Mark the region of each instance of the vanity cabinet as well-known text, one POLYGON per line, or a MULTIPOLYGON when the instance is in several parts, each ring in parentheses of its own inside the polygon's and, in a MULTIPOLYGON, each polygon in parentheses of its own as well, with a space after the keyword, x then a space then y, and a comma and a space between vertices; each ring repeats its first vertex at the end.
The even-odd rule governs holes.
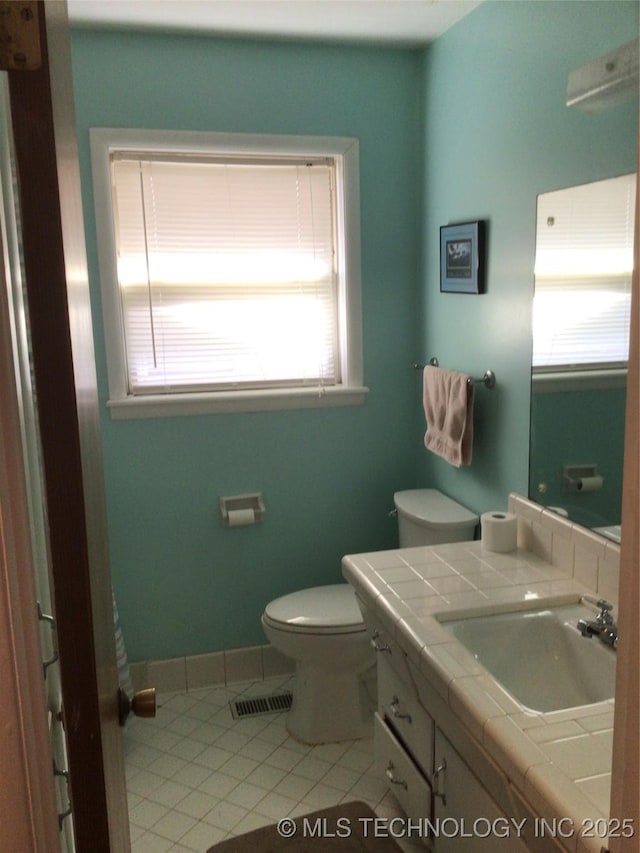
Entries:
POLYGON ((525 823, 515 823, 502 812, 441 731, 436 727, 435 738, 435 765, 438 771, 433 793, 434 797, 433 817, 440 833, 433 846, 436 853, 459 853, 462 849, 477 853, 492 853, 499 850, 508 853, 527 853, 528 849, 519 834, 525 830, 525 823))
POLYGON ((411 839, 415 841, 418 835, 417 827, 425 832, 421 840, 434 853, 459 853, 463 850, 469 853, 527 853, 528 848, 518 834, 516 826, 503 813, 439 727, 438 722, 422 700, 420 692, 416 689, 415 672, 401 648, 391 638, 374 614, 360 601, 361 607, 377 656, 378 696, 374 724, 374 750, 377 775, 386 783, 406 814, 414 823, 411 839))
MULTIPOLYGON (((432 718, 421 704, 403 651, 394 641, 374 612, 358 596, 357 598, 370 638, 371 644, 377 654, 377 710, 374 716, 374 750, 376 773, 387 784, 407 816, 421 824, 431 816, 432 804, 431 780, 433 768, 435 726, 432 718)), ((417 833, 412 833, 411 839, 416 841, 417 833)))
POLYGON ((397 646, 391 644, 388 650, 378 655, 378 709, 374 719, 374 751, 378 775, 386 782, 407 815, 416 822, 418 829, 413 831, 412 838, 427 830, 425 819, 431 817, 435 726, 432 718, 421 705, 411 680, 405 656, 397 646))

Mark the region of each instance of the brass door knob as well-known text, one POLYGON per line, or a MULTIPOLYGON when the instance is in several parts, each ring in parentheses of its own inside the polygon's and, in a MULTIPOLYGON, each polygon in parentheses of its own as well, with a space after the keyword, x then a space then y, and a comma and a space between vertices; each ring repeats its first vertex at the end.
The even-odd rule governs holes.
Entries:
POLYGON ((130 699, 124 691, 120 688, 118 692, 119 710, 119 722, 122 727, 131 712, 136 716, 146 718, 152 718, 156 716, 156 692, 155 688, 151 687, 139 690, 135 692, 134 696, 130 699))

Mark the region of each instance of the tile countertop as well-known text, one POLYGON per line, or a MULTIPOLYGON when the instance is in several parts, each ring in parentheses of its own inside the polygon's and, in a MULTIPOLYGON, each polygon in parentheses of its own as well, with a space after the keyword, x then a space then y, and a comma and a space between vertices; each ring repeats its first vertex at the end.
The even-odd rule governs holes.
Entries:
POLYGON ((605 827, 609 812, 613 723, 613 699, 585 707, 545 713, 532 712, 516 703, 434 617, 443 613, 450 619, 470 612, 495 613, 548 605, 575 602, 584 594, 595 594, 563 569, 520 547, 510 554, 489 553, 479 541, 434 546, 408 548, 346 556, 343 560, 343 573, 367 605, 373 607, 377 617, 471 735, 481 744, 542 818, 569 819, 578 830, 568 846, 579 853, 599 853, 605 839, 584 837, 580 829, 595 820, 605 827))

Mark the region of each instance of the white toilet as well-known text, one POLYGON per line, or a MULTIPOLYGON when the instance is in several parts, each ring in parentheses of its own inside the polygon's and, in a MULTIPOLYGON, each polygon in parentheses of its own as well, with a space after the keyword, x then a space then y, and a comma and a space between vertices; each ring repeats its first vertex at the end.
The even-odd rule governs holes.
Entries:
POLYGON ((370 721, 365 713, 360 676, 374 665, 375 659, 352 586, 344 583, 306 589, 283 596, 268 604, 262 616, 262 624, 267 639, 277 650, 296 661, 296 677, 293 689, 293 700, 287 719, 287 729, 292 736, 305 743, 316 744, 361 738, 370 734, 370 721))
POLYGON ((394 498, 398 521, 399 543, 401 548, 420 546, 426 546, 472 540, 480 518, 463 506, 434 489, 415 489, 396 492, 394 498))
MULTIPOLYGON (((292 705, 287 718, 287 729, 292 736, 305 743, 316 744, 361 738, 371 734, 372 708, 362 679, 375 663, 375 655, 352 587, 343 583, 300 590, 274 600, 267 605, 262 616, 262 625, 267 638, 274 648, 297 662, 292 705)), ((479 517, 433 488, 397 492, 394 497, 398 518, 400 548, 472 540, 479 517)))

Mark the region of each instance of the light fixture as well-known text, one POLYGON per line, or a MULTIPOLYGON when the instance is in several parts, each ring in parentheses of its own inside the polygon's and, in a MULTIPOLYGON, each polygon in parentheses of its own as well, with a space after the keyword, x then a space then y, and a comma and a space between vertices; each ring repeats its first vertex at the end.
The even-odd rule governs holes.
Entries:
POLYGON ((585 111, 597 111, 619 103, 634 94, 637 99, 639 92, 639 40, 635 39, 613 51, 571 72, 568 81, 566 105, 585 111))

